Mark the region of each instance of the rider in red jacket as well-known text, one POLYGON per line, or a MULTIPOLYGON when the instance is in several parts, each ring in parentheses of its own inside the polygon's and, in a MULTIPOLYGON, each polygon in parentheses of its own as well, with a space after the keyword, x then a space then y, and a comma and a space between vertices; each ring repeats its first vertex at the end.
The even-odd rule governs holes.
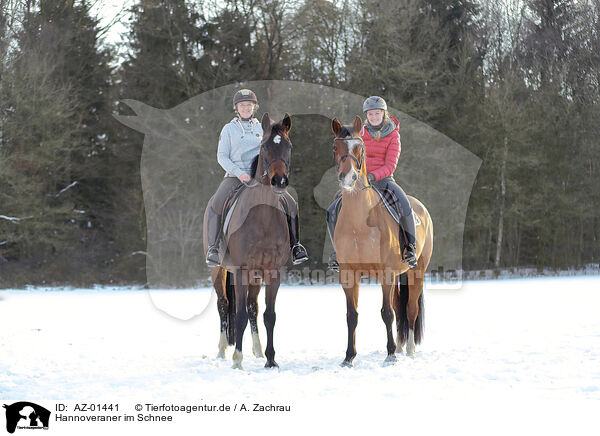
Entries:
MULTIPOLYGON (((393 176, 401 150, 399 130, 399 121, 394 117, 389 117, 386 121, 387 125, 382 133, 383 128, 374 132, 372 137, 366 124, 363 128, 361 134, 365 147, 367 172, 373 175, 375 181, 381 180, 387 177, 393 176)), ((384 123, 382 118, 380 123, 384 123)))
MULTIPOLYGON (((386 100, 377 96, 373 96, 366 99, 363 105, 363 110, 367 118, 361 133, 365 148, 367 174, 368 182, 383 192, 387 191, 392 199, 392 204, 400 217, 400 240, 403 244, 404 252, 403 258, 410 268, 415 268, 417 265, 415 236, 416 232, 412 209, 405 193, 395 181, 393 175, 396 168, 401 148, 399 130, 399 121, 393 117, 388 117, 386 100)), ((341 203, 341 197, 338 197, 329 207, 327 211, 327 219, 330 236, 333 242, 334 229, 341 203)), ((334 251, 329 260, 329 269, 339 270, 339 267, 334 251)))

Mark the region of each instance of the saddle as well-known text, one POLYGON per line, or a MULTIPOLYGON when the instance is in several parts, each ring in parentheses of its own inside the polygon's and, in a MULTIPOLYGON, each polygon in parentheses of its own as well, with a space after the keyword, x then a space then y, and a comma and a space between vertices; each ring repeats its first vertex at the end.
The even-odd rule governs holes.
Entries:
MULTIPOLYGON (((243 191, 251 186, 242 183, 232 191, 224 203, 224 205, 221 214, 221 233, 223 237, 220 238, 219 249, 220 257, 222 260, 222 264, 227 258, 228 260, 229 253, 227 249, 226 236, 231 219, 231 218, 243 191)), ((283 212, 288 216, 289 214, 289 206, 286 197, 282 196, 280 199, 280 205, 283 212)))
POLYGON ((222 234, 225 235, 227 230, 228 225, 233 211, 241 193, 244 191, 247 186, 246 184, 242 183, 232 191, 226 200, 224 204, 223 209, 221 212, 221 223, 222 234))
MULTIPOLYGON (((396 196, 392 190, 385 189, 381 190, 375 186, 372 186, 373 190, 378 194, 383 204, 396 223, 401 225, 400 221, 400 217, 394 206, 394 204, 398 202, 396 196)), ((420 218, 413 212, 413 217, 415 222, 415 226, 421 225, 420 218)))
MULTIPOLYGON (((400 216, 393 205, 398 201, 393 191, 386 189, 382 190, 373 185, 370 185, 377 194, 388 212, 397 224, 401 226, 400 220, 400 216)), ((336 204, 336 216, 338 215, 341 207, 341 195, 334 200, 336 204)), ((414 214, 414 210, 413 215, 415 223, 415 227, 421 225, 421 221, 418 215, 414 214)))

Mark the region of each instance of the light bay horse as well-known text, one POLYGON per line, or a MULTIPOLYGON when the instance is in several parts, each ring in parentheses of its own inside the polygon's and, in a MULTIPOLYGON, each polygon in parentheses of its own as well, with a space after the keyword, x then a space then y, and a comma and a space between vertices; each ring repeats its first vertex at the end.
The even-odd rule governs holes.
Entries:
POLYGON ((431 259, 433 247, 433 223, 425 206, 416 198, 408 196, 417 224, 416 228, 417 268, 411 269, 402 260, 401 245, 399 239, 399 226, 386 209, 379 196, 368 182, 365 155, 365 147, 360 135, 363 126, 361 118, 357 116, 352 125, 344 126, 335 118, 331 121, 334 135, 333 154, 342 191, 342 204, 333 238, 339 266, 340 282, 346 295, 347 307, 348 342, 347 351, 342 366, 351 366, 356 355, 355 334, 358 318, 357 306, 361 276, 369 276, 375 278, 381 283, 383 298, 381 313, 387 332, 387 364, 396 361, 395 352, 401 352, 406 344, 406 355, 414 356, 416 344, 421 341, 423 330, 423 294, 424 274, 431 259), (392 327, 395 313, 397 326, 397 343, 394 342, 392 327))

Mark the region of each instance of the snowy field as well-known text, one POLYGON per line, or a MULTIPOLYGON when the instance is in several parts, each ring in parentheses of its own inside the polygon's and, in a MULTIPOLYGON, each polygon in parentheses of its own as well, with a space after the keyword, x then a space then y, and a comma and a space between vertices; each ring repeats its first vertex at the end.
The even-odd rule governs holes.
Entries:
MULTIPOLYGON (((428 290, 425 294, 425 337, 414 359, 401 355, 394 366, 384 366, 386 336, 380 313, 382 292, 378 286, 360 286, 359 317, 356 339, 358 353, 354 368, 340 368, 346 349, 345 295, 339 286, 281 287, 276 304, 275 349, 280 371, 264 370, 264 360, 253 357, 249 327, 244 341, 244 371, 231 370, 231 346, 224 361, 217 359, 218 315, 211 289, 180 291, 151 291, 117 288, 0 290, 0 399, 3 405, 22 400, 53 405, 57 402, 119 403, 123 411, 132 414, 135 403, 195 405, 255 403, 291 406, 291 412, 178 414, 171 423, 51 423, 52 434, 127 434, 144 429, 146 434, 191 434, 195 428, 230 432, 238 423, 245 433, 262 434, 273 431, 369 433, 376 431, 447 434, 525 434, 538 433, 600 434, 600 423, 595 415, 600 405, 600 276, 464 282, 461 291, 428 290)), ((267 345, 263 321, 264 289, 260 296, 259 327, 263 345, 267 345)))

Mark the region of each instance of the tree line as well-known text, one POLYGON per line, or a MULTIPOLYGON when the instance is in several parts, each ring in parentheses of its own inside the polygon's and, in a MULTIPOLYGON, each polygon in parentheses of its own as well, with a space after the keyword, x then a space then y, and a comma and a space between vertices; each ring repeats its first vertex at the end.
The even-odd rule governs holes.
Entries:
MULTIPOLYGON (((127 13, 128 29, 119 43, 105 43, 107 30, 93 13, 91 0, 0 0, 0 286, 39 284, 145 283, 146 220, 140 176, 143 135, 118 123, 112 114, 133 114, 121 101, 133 98, 156 108, 169 109, 203 92, 231 83, 266 79, 293 80, 327 85, 362 95, 382 95, 390 105, 435 128, 480 157, 483 161, 469 202, 463 248, 464 269, 527 267, 571 268, 599 262, 600 212, 599 160, 600 116, 600 0, 503 0, 499 1, 441 0, 230 0, 219 1, 137 0, 127 13)), ((315 154, 295 155, 293 165, 304 177, 295 184, 300 196, 303 239, 317 259, 309 267, 323 268, 320 257, 325 215, 310 194, 322 171, 330 166, 328 151, 316 166, 315 154)), ((294 119, 294 130, 329 135, 329 120, 307 116, 294 119)))

